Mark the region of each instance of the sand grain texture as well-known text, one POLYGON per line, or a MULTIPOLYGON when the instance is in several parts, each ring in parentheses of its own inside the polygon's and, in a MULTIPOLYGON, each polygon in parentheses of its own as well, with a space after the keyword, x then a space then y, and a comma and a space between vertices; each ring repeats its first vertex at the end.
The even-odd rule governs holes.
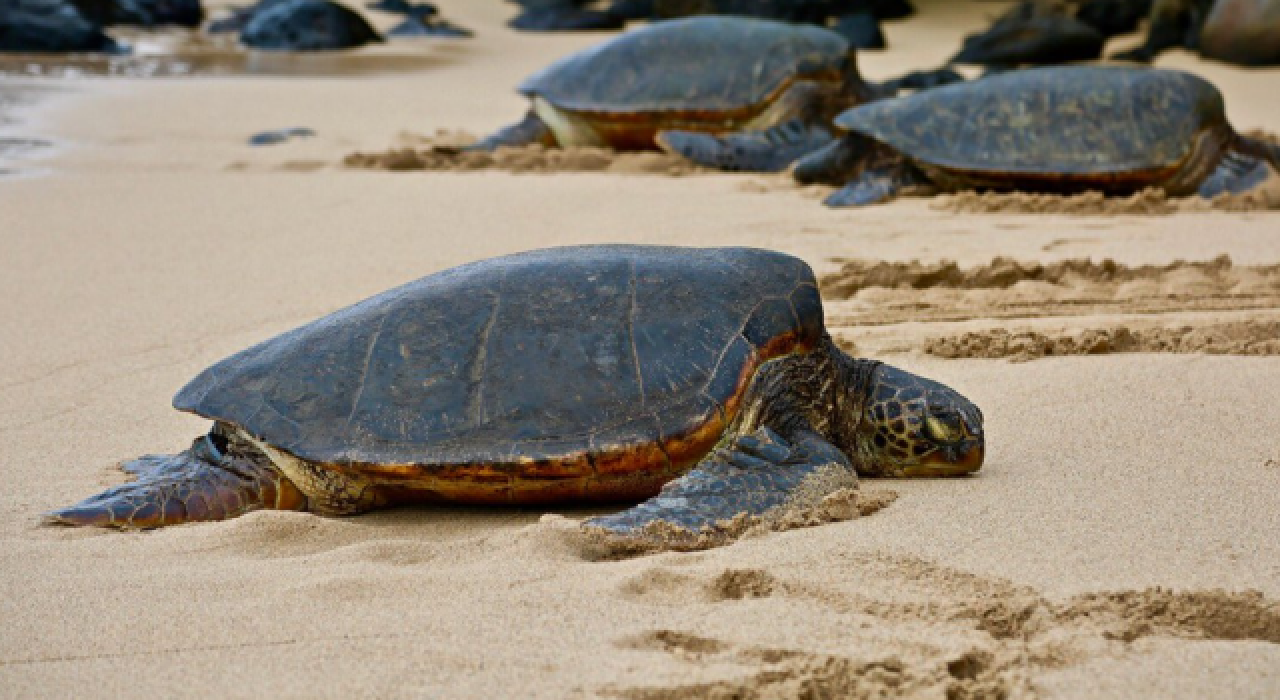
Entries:
MULTIPOLYGON (((16 161, 17 176, 0 176, 0 636, 0 697, 275 697, 792 697, 800 693, 879 697, 1273 697, 1280 682, 1275 608, 1280 590, 1280 357, 1161 353, 1050 356, 1024 363, 927 355, 925 340, 1004 328, 1066 338, 1083 329, 1146 329, 1277 323, 1278 218, 1274 212, 1177 211, 1163 217, 943 212, 916 198, 858 211, 834 211, 792 191, 745 192, 743 176, 635 177, 604 171, 527 178, 502 170, 398 173, 339 167, 348 153, 381 153, 400 136, 450 129, 482 135, 523 115, 528 103, 511 89, 528 73, 600 35, 522 36, 501 28, 511 4, 443 2, 445 16, 478 32, 474 42, 428 42, 411 51, 413 68, 344 75, 199 79, 0 79, 0 94, 26 90, 38 104, 5 110, 0 137, 52 143, 16 161), (587 557, 565 528, 604 509, 403 508, 344 520, 281 511, 139 534, 41 527, 38 515, 121 479, 112 467, 124 458, 184 448, 208 423, 169 409, 171 395, 205 366, 238 350, 388 288, 461 262, 534 247, 598 242, 765 246, 803 256, 825 278, 831 330, 876 357, 956 386, 984 409, 988 462, 974 479, 863 483, 858 493, 894 491, 898 499, 872 516, 744 537, 726 547, 616 559, 587 557), (306 126, 316 137, 251 149, 250 134, 306 126)), ((924 2, 920 19, 886 25, 891 49, 859 58, 873 80, 941 64, 995 7, 990 3, 924 2)), ((1196 70, 1221 85, 1236 126, 1278 128, 1274 71, 1241 71, 1171 51, 1159 64, 1196 70)))

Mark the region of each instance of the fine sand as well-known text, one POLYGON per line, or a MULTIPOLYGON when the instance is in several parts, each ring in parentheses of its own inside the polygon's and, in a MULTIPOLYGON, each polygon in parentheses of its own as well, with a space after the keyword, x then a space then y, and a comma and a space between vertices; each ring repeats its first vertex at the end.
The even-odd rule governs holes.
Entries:
MULTIPOLYGON (((867 210, 825 210, 812 193, 767 178, 695 172, 654 159, 613 169, 607 156, 445 172, 427 162, 403 172, 348 162, 353 153, 421 152, 434 134, 482 134, 518 118, 527 105, 512 89, 526 74, 602 35, 520 35, 501 27, 515 7, 494 0, 443 2, 446 17, 479 33, 475 40, 370 49, 344 60, 251 76, 0 78, 0 652, 0 697, 568 697, 1277 698, 1280 682, 1280 213, 1188 206, 1078 211, 1074 206, 912 198, 867 210), (142 533, 43 527, 39 515, 123 480, 119 460, 184 448, 208 423, 169 409, 171 394, 206 365, 258 341, 402 282, 466 261, 536 247, 596 242, 762 246, 801 255, 822 275, 831 332, 849 348, 951 384, 983 407, 988 461, 973 479, 865 482, 830 523, 782 531, 754 530, 727 547, 618 557, 581 537, 575 521, 604 510, 405 508, 341 520, 284 511, 142 533), (316 136, 252 149, 252 133, 307 126, 316 136)), ((863 71, 875 80, 939 64, 1002 3, 924 2, 920 17, 886 27, 891 50, 865 54, 863 71)), ((1237 128, 1280 131, 1280 72, 1235 69, 1172 51, 1159 65, 1191 69, 1220 85, 1237 128)), ((241 70, 253 63, 236 56, 218 64, 241 70)))

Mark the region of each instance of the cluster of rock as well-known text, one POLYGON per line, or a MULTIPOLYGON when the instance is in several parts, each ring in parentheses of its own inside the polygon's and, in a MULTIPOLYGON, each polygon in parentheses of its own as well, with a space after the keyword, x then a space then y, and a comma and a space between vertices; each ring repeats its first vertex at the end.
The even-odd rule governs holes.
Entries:
POLYGON ((1006 70, 1019 67, 1101 59, 1107 39, 1136 30, 1143 19, 1148 21, 1147 37, 1139 47, 1113 55, 1115 59, 1147 63, 1162 51, 1178 47, 1200 52, 1204 57, 1244 65, 1280 65, 1280 0, 1024 0, 996 19, 987 30, 968 36, 952 62, 987 66, 991 70, 1006 70))
MULTIPOLYGON (((115 26, 134 26, 148 28, 167 26, 199 28, 206 17, 200 0, 0 0, 0 51, 32 53, 67 52, 125 53, 128 49, 108 35, 104 29, 115 26)), ((263 0, 250 7, 232 8, 229 15, 211 21, 205 31, 214 34, 238 32, 241 45, 259 50, 311 51, 349 49, 384 40, 360 13, 330 0, 263 0)), ((367 6, 371 9, 402 15, 405 19, 387 34, 393 37, 433 36, 438 37, 467 37, 472 33, 438 18, 438 8, 428 3, 411 3, 406 0, 379 0, 367 6)))
POLYGON ((198 28, 205 14, 199 0, 0 0, 0 51, 16 51, 37 53, 56 52, 119 52, 126 49, 105 33, 104 28, 123 25, 149 27, 172 25, 198 28))
POLYGON ((885 48, 886 44, 880 25, 880 21, 907 17, 915 11, 908 0, 614 0, 601 10, 593 0, 510 0, 521 7, 520 13, 508 23, 514 28, 527 31, 564 31, 620 29, 629 21, 641 20, 658 21, 702 15, 729 15, 807 24, 829 27, 846 38, 852 47, 863 49, 885 48))

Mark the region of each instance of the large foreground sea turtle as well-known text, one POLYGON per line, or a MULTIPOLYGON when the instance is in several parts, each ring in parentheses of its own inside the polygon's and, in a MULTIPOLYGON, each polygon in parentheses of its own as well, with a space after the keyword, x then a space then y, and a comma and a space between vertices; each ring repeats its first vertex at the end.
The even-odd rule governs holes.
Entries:
POLYGON ((1141 67, 1070 66, 1024 70, 853 108, 834 120, 848 135, 797 163, 793 172, 799 182, 844 185, 826 201, 831 206, 863 205, 891 199, 902 187, 917 186, 953 190, 970 188, 1065 193, 1095 190, 1111 194, 1129 194, 1153 186, 1173 196, 1245 191, 1267 177, 1266 161, 1280 169, 1280 150, 1270 144, 1238 135, 1226 120, 1223 97, 1213 85, 1190 73, 1141 67))
POLYGON ((854 52, 840 35, 822 28, 738 17, 709 16, 669 21, 634 30, 560 60, 526 80, 518 89, 532 100, 532 108, 523 121, 499 131, 473 147, 482 150, 539 143, 549 146, 591 146, 627 150, 655 150, 655 136, 665 130, 720 133, 780 127, 776 147, 755 157, 766 162, 759 169, 777 169, 830 140, 830 118, 878 93, 859 76, 854 52))
POLYGON ((592 519, 586 524, 629 535, 660 521, 696 530, 743 513, 766 516, 854 484, 858 475, 951 475, 976 471, 983 461, 982 414, 953 389, 880 363, 846 356, 828 337, 815 278, 806 263, 784 254, 745 248, 702 249, 607 245, 542 250, 473 263, 425 277, 271 339, 213 365, 177 393, 174 406, 214 420, 213 429, 180 454, 142 457, 123 466, 139 478, 49 515, 55 523, 141 527, 230 518, 264 507, 346 515, 397 503, 539 504, 650 499, 619 514, 592 519))

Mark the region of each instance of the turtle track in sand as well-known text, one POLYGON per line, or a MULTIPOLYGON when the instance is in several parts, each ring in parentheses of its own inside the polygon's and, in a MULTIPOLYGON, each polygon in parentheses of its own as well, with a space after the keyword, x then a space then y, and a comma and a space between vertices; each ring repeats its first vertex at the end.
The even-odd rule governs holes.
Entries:
MULTIPOLYGON (((548 148, 541 145, 499 148, 493 152, 465 152, 460 149, 479 140, 466 131, 437 130, 431 137, 406 131, 398 135, 393 146, 383 151, 349 153, 341 163, 348 168, 398 172, 419 171, 456 172, 491 170, 535 174, 605 172, 613 174, 683 176, 698 174, 724 174, 720 171, 698 166, 678 155, 661 152, 620 152, 601 147, 548 148)), ((1097 191, 1070 196, 1016 192, 1009 193, 969 191, 937 197, 931 205, 934 209, 957 213, 1001 213, 1095 215, 1167 215, 1182 211, 1251 211, 1280 209, 1280 175, 1272 171, 1267 182, 1253 191, 1237 195, 1224 194, 1207 201, 1199 197, 1171 198, 1153 187, 1127 197, 1108 197, 1097 191)), ((771 176, 758 174, 739 185, 742 191, 762 193, 797 189, 811 198, 823 198, 835 188, 825 186, 801 186, 786 173, 771 176)), ((1264 132, 1249 132, 1253 136, 1276 142, 1277 138, 1264 132)))
POLYGON ((1020 262, 997 256, 989 264, 965 267, 949 261, 934 263, 842 260, 837 271, 823 276, 819 282, 828 305, 828 324, 845 345, 856 344, 866 351, 919 350, 942 357, 1008 357, 1023 360, 1047 356, 1145 352, 1280 355, 1280 265, 1235 266, 1226 255, 1200 262, 1178 261, 1167 265, 1129 266, 1109 260, 1075 259, 1046 264, 1020 262), (925 323, 926 338, 877 347, 876 338, 889 339, 901 324, 925 323))
MULTIPOLYGON (((1280 604, 1255 591, 1235 592, 1216 590, 1173 591, 1161 588, 1085 593, 1054 601, 1032 588, 956 570, 914 558, 867 553, 850 555, 847 563, 882 581, 886 591, 869 591, 778 579, 765 570, 728 568, 718 574, 682 575, 666 583, 678 587, 686 604, 709 601, 739 606, 761 597, 779 598, 778 604, 821 606, 836 623, 858 631, 833 648, 809 649, 802 640, 785 646, 735 643, 701 633, 663 628, 616 638, 613 644, 624 651, 667 654, 691 668, 678 682, 602 688, 604 694, 634 700, 662 700, 686 697, 777 698, 798 697, 863 697, 1038 698, 1037 680, 1047 673, 1097 660, 1121 658, 1146 651, 1143 640, 1247 640, 1280 645, 1280 604)), ((661 568, 640 577, 657 581, 661 568)), ((623 585, 638 588, 637 580, 623 585)))
POLYGON ((1015 361, 1025 361, 1048 356, 1089 355, 1132 352, 1147 353, 1262 355, 1280 355, 1280 321, 1248 321, 1186 325, 1170 328, 1131 328, 1122 325, 1109 328, 1091 328, 1047 334, 1031 330, 1015 331, 999 328, 927 339, 923 347, 925 353, 946 358, 1009 358, 1015 361))
POLYGON ((499 148, 493 152, 468 152, 459 150, 477 139, 463 132, 440 131, 430 137, 403 132, 397 139, 397 144, 387 151, 368 153, 362 152, 350 153, 342 163, 349 168, 395 171, 437 171, 460 172, 486 170, 499 170, 516 173, 606 172, 616 174, 679 176, 709 171, 694 165, 679 156, 656 152, 619 152, 604 148, 577 147, 564 149, 534 145, 522 147, 499 148))

